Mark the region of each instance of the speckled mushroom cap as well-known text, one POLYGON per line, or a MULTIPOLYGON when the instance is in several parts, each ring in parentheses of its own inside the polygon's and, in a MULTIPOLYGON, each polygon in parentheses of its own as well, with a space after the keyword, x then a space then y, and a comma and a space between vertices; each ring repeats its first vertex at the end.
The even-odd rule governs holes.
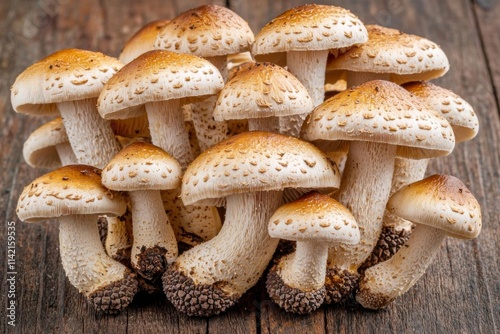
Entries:
POLYGON ((322 152, 311 144, 299 139, 278 134, 257 131, 243 133, 225 140, 203 152, 187 169, 183 177, 181 197, 185 205, 199 204, 212 205, 220 205, 219 199, 234 194, 261 191, 282 190, 289 187, 300 188, 320 188, 328 191, 338 187, 340 182, 338 169, 322 152))
POLYGON ((161 50, 153 50, 143 54, 125 66, 107 82, 98 100, 97 106, 102 118, 111 119, 136 117, 144 113, 144 104, 151 102, 179 99, 197 96, 199 97, 216 94, 224 85, 222 77, 216 67, 206 60, 193 55, 183 54, 161 50))
POLYGON ((283 13, 265 25, 255 37, 255 42, 252 47, 252 54, 256 55, 285 52, 290 51, 306 51, 336 49, 343 49, 364 43, 368 40, 368 35, 364 24, 353 14, 348 10, 340 7, 325 5, 307 4, 287 10, 283 13))
POLYGON ((464 239, 471 239, 477 237, 480 232, 482 223, 480 206, 476 199, 462 182, 453 176, 436 174, 409 185, 392 195, 387 204, 387 208, 391 213, 417 224, 427 225, 442 230, 447 234, 454 237, 464 239))
POLYGON ((479 130, 479 121, 471 105, 466 101, 456 94, 449 90, 438 86, 429 82, 414 82, 403 85, 404 88, 414 95, 422 99, 433 109, 441 113, 442 116, 447 119, 453 129, 455 136, 456 143, 469 140, 475 137, 479 130))
POLYGON ((312 192, 302 197, 295 201, 285 204, 278 208, 270 219, 268 227, 269 235, 274 238, 298 241, 312 241, 330 243, 335 242, 349 244, 355 244, 359 242, 360 238, 360 233, 355 219, 348 209, 340 203, 329 196, 320 194, 316 192, 312 192))
POLYGON ((154 49, 154 45, 159 32, 170 20, 156 20, 149 23, 144 26, 133 35, 125 44, 118 58, 122 62, 126 64, 136 58, 140 55, 146 52, 154 49))
POLYGON ((302 129, 302 138, 311 141, 317 141, 318 146, 323 141, 335 142, 340 145, 348 141, 367 141, 397 145, 397 156, 416 159, 436 157, 449 154, 453 150, 455 141, 453 131, 448 122, 425 104, 395 83, 379 80, 374 80, 349 89, 338 94, 317 107, 309 116, 302 129))
POLYGON ((152 144, 144 142, 134 142, 123 149, 103 168, 102 175, 102 184, 110 189, 121 191, 148 190, 161 190, 174 189, 180 186, 182 175, 182 171, 181 167, 175 158, 160 148, 152 144))
POLYGON ((300 114, 313 109, 313 103, 306 89, 298 79, 280 66, 269 63, 252 63, 240 70, 228 81, 220 93, 214 111, 214 119, 218 121, 234 119, 260 118, 263 117, 279 117, 300 114))
POLYGON ((17 204, 16 212, 20 220, 30 223, 67 215, 90 214, 112 216, 122 215, 126 209, 126 201, 120 193, 114 192, 104 187, 101 183, 101 170, 87 165, 68 165, 50 172, 36 179, 23 190, 17 204))
POLYGON ((240 52, 249 51, 251 46, 254 41, 254 35, 246 21, 234 12, 227 8, 215 5, 204 5, 189 10, 180 14, 164 27, 159 33, 155 45, 156 49, 163 49, 176 52, 193 54, 202 57, 212 57, 240 53, 240 52))
POLYGON ((61 118, 59 117, 48 122, 41 126, 30 134, 23 147, 23 156, 25 160, 31 167, 48 168, 56 168, 61 166, 61 162, 55 146, 64 143, 69 143, 69 141, 61 118))
POLYGON ((30 66, 17 77, 11 89, 11 100, 14 110, 19 113, 37 115, 58 115, 56 103, 67 101, 73 101, 97 97, 103 88, 105 82, 124 65, 115 58, 107 56, 101 53, 77 49, 65 49, 56 52, 30 66))
POLYGON ((401 84, 406 82, 422 80, 428 80, 442 76, 449 70, 449 63, 446 55, 440 47, 435 43, 424 38, 417 36, 403 33, 398 30, 383 27, 376 25, 366 25, 369 37, 368 42, 357 47, 353 48, 331 60, 327 65, 327 71, 338 70, 347 70, 357 72, 382 73, 391 73, 391 81, 401 84))

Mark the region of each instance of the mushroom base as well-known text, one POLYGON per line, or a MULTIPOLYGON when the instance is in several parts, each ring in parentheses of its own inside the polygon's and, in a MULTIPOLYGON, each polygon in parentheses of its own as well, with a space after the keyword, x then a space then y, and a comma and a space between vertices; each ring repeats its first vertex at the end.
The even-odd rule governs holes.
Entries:
POLYGON ((177 310, 190 316, 201 316, 206 317, 223 312, 235 304, 240 297, 239 295, 232 296, 226 293, 222 288, 227 283, 223 282, 217 282, 213 284, 197 284, 190 278, 181 273, 174 263, 162 276, 164 291, 168 300, 175 306, 177 310))
POLYGON ((149 280, 155 280, 164 273, 168 265, 165 258, 167 251, 164 247, 159 246, 151 247, 147 248, 143 246, 140 251, 140 253, 136 255, 138 259, 137 264, 136 270, 140 275, 149 280))
POLYGON ((349 298, 356 289, 358 287, 360 276, 358 273, 348 270, 341 269, 328 267, 326 276, 325 280, 325 284, 326 294, 324 302, 325 304, 340 303, 344 302, 349 299, 349 298))
POLYGON ((87 296, 88 302, 93 306, 96 311, 104 313, 113 314, 118 313, 127 307, 132 301, 134 296, 138 290, 138 285, 136 275, 130 272, 126 272, 123 279, 111 283, 101 287, 87 296))
POLYGON ((267 278, 266 285, 268 293, 271 298, 275 303, 286 311, 299 314, 307 314, 312 312, 319 308, 322 305, 326 295, 326 291, 324 287, 322 287, 316 290, 306 291, 288 286, 277 272, 275 265, 269 272, 267 278))

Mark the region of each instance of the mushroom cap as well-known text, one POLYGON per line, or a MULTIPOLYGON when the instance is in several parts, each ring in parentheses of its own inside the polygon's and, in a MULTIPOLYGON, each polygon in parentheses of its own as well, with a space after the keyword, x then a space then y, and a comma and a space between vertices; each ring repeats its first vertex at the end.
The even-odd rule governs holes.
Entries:
POLYGON ((481 212, 479 203, 463 183, 458 179, 452 176, 447 175, 435 174, 424 179, 406 186, 401 189, 392 195, 387 204, 387 209, 392 213, 413 223, 427 225, 442 230, 447 234, 453 237, 464 239, 471 239, 477 237, 481 229, 481 212))
POLYGON ((340 181, 338 169, 321 151, 311 144, 296 138, 273 133, 255 131, 242 133, 225 140, 205 151, 189 165, 183 177, 181 197, 185 205, 199 204, 208 205, 221 205, 220 199, 229 195, 260 191, 282 190, 289 187, 300 188, 319 188, 329 191, 338 188, 340 181))
POLYGON ((440 47, 435 43, 427 39, 417 36, 403 33, 398 30, 383 27, 376 25, 367 25, 368 35, 368 42, 339 55, 338 57, 332 59, 327 65, 327 71, 338 70, 347 70, 357 72, 382 73, 391 73, 391 81, 401 84, 406 82, 422 80, 430 80, 444 75, 449 69, 449 63, 446 55, 440 47))
POLYGON ((102 184, 110 189, 120 191, 153 190, 159 190, 174 189, 180 186, 182 175, 182 168, 175 158, 160 148, 152 144, 145 142, 134 142, 124 148, 117 154, 113 158, 103 169, 102 174, 102 184))
POLYGON ((30 66, 17 77, 11 89, 11 100, 14 110, 19 113, 37 115, 59 115, 56 104, 65 101, 73 101, 98 97, 106 81, 116 73, 124 64, 112 57, 107 56, 99 52, 76 49, 63 49, 52 54, 30 66))
POLYGON ((154 49, 154 45, 159 32, 170 20, 156 20, 151 22, 150 22, 144 26, 133 35, 125 44, 118 58, 122 62, 126 64, 136 58, 140 55, 146 52, 154 49))
POLYGON ((256 55, 292 51, 315 51, 333 49, 343 49, 366 42, 369 38, 364 24, 353 14, 348 10, 340 7, 325 5, 307 4, 287 10, 283 13, 266 24, 256 36, 255 41, 252 47, 252 54, 256 55))
POLYGON ((221 90, 224 84, 222 76, 215 66, 208 61, 193 55, 176 53, 162 50, 152 50, 141 55, 126 65, 108 81, 98 99, 97 107, 102 117, 106 119, 120 119, 136 117, 144 113, 143 105, 147 103, 186 98, 197 96, 199 97, 216 94, 221 90))
POLYGON ((219 94, 213 114, 215 120, 220 121, 232 119, 243 119, 254 118, 277 117, 301 114, 314 108, 313 104, 307 90, 299 80, 289 72, 277 65, 270 63, 253 63, 249 66, 245 66, 243 70, 238 71, 226 84, 219 94))
POLYGON ((56 145, 65 143, 69 143, 69 140, 61 118, 59 117, 44 124, 30 134, 23 147, 23 156, 25 160, 31 167, 46 168, 57 168, 61 166, 59 155, 56 149, 56 145))
POLYGON ((215 5, 203 5, 184 12, 169 22, 159 33, 155 43, 156 49, 162 49, 182 53, 193 54, 202 57, 210 57, 221 56, 249 51, 251 46, 254 41, 254 35, 247 22, 234 12, 228 8, 215 5))
POLYGON ((415 96, 423 100, 433 109, 439 112, 449 122, 453 129, 455 136, 456 143, 469 140, 475 137, 479 130, 479 121, 471 105, 466 101, 456 94, 449 90, 438 86, 429 82, 412 82, 404 85, 403 87, 415 96))
POLYGON ((397 156, 415 159, 429 158, 447 155, 453 150, 455 141, 453 131, 448 121, 396 83, 380 80, 374 80, 342 92, 329 99, 313 110, 306 120, 302 129, 302 137, 309 141, 317 141, 316 144, 321 145, 323 140, 331 149, 333 145, 341 145, 348 141, 365 141, 397 145, 397 156))
POLYGON ((340 203, 329 196, 320 194, 316 192, 311 192, 292 202, 285 204, 278 208, 270 219, 268 229, 270 237, 298 241, 309 241, 331 243, 357 244, 360 240, 360 232, 354 217, 348 209, 340 203))
POLYGON ((70 215, 83 215, 87 214, 113 216, 122 215, 126 209, 126 201, 120 193, 109 190, 101 184, 101 169, 85 165, 68 165, 55 170, 37 178, 22 191, 17 205, 16 212, 20 220, 30 223, 70 215))

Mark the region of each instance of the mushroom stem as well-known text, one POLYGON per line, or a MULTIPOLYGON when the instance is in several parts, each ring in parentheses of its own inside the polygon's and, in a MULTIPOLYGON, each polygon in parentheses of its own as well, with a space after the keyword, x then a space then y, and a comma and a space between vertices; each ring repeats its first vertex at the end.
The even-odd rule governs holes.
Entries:
POLYGON ((341 187, 337 195, 338 200, 352 212, 360 229, 360 244, 352 245, 341 244, 337 247, 330 248, 329 253, 330 263, 339 268, 355 271, 371 253, 378 239, 382 226, 382 221, 386 204, 389 197, 396 153, 396 146, 376 143, 352 141, 350 145, 349 152, 341 182, 341 187))
POLYGON ((63 267, 71 284, 88 297, 99 289, 118 281, 122 280, 129 270, 125 266, 106 255, 106 253, 101 243, 97 225, 98 215, 72 215, 59 218, 60 224, 59 232, 60 248, 60 254, 63 267))
POLYGON ((346 84, 347 88, 359 85, 369 81, 376 80, 383 80, 390 81, 390 73, 377 73, 363 72, 359 72, 347 71, 346 78, 346 84))
MULTIPOLYGON (((309 93, 314 107, 318 106, 319 104, 323 103, 324 97, 325 71, 328 53, 328 50, 321 50, 319 51, 289 51, 287 54, 287 66, 289 71, 302 83, 309 93)), ((282 127, 288 130, 286 134, 296 137, 298 137, 305 118, 312 110, 305 110, 303 115, 298 115, 283 117, 282 123, 282 127)))
POLYGON ((131 245, 128 233, 125 222, 121 220, 117 217, 106 217, 107 221, 107 234, 106 238, 105 247, 107 254, 112 258, 118 261, 123 263, 128 262, 130 257, 130 253, 129 253, 131 245))
POLYGON ((148 279, 152 279, 165 271, 166 267, 176 259, 178 254, 177 242, 172 227, 164 210, 160 192, 156 190, 138 190, 128 192, 131 202, 133 227, 133 242, 131 256, 131 264, 141 275, 148 279))
POLYGON ((304 291, 311 291, 320 289, 324 285, 326 272, 326 265, 328 254, 328 247, 321 243, 315 241, 311 242, 296 242, 296 248, 295 252, 286 256, 280 260, 279 267, 281 267, 281 273, 280 275, 285 283, 289 286, 304 291))
POLYGON ((97 98, 90 98, 81 100, 62 102, 57 104, 73 151, 77 158, 79 163, 89 165, 100 168, 103 168, 114 155, 119 152, 120 148, 109 123, 100 116, 96 108, 97 102, 97 98))
POLYGON ((390 302, 410 289, 424 273, 439 249, 446 235, 445 233, 438 229, 423 225, 417 225, 407 243, 390 259, 367 269, 360 283, 359 291, 356 296, 357 301, 365 308, 374 309, 379 309, 387 306, 390 302))
POLYGON ((60 162, 61 160, 61 165, 64 166, 72 164, 77 164, 78 160, 74 153, 72 148, 69 142, 65 143, 61 144, 55 145, 55 148, 59 156, 60 162))
POLYGON ((184 275, 191 278, 198 285, 212 285, 217 283, 224 292, 237 298, 257 282, 271 259, 279 240, 269 236, 267 229, 268 222, 272 214, 281 204, 282 191, 268 191, 233 195, 227 196, 226 219, 219 234, 209 241, 199 245, 180 255, 176 262, 179 271, 184 275))
POLYGON ((269 132, 278 133, 280 132, 280 119, 277 117, 268 117, 264 118, 257 118, 249 119, 248 122, 248 130, 251 131, 265 131, 269 132))
POLYGON ((161 148, 176 158, 184 170, 193 159, 188 135, 185 129, 183 113, 178 99, 166 100, 168 101, 150 102, 145 105, 148 117, 150 130, 153 144, 161 148))

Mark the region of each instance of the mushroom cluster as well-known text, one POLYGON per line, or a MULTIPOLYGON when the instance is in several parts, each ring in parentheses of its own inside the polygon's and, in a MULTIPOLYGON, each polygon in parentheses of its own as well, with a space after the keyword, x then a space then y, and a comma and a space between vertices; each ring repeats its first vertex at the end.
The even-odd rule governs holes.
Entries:
POLYGON ((478 118, 469 104, 451 91, 428 82, 447 73, 449 66, 444 50, 430 40, 379 26, 366 26, 353 13, 340 7, 314 4, 291 8, 265 25, 255 36, 245 21, 234 12, 218 5, 203 5, 166 20, 151 22, 130 38, 117 59, 98 52, 64 48, 32 65, 18 76, 12 87, 11 103, 16 112, 40 116, 60 115, 34 131, 26 141, 23 152, 26 163, 33 167, 53 169, 24 188, 15 210, 20 220, 30 223, 52 218, 59 221, 61 261, 69 281, 99 312, 118 313, 129 305, 137 292, 156 293, 163 290, 167 299, 181 312, 191 316, 212 316, 228 310, 265 275, 269 297, 285 311, 302 314, 313 312, 322 305, 356 300, 363 308, 381 309, 405 292, 422 276, 446 235, 468 240, 477 237, 481 228, 480 204, 461 181, 445 174, 425 177, 428 160, 450 154, 456 143, 472 139, 478 132, 478 118), (339 91, 327 92, 327 87, 336 87, 339 91))

